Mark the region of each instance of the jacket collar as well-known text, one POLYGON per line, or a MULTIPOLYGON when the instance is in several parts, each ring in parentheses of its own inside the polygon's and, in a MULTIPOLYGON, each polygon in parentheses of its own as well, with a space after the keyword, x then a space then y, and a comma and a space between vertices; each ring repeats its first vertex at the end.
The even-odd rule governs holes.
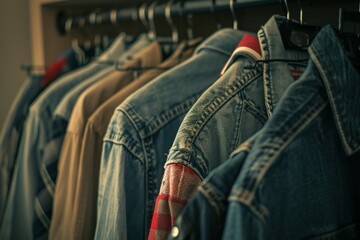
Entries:
MULTIPOLYGON (((302 51, 286 50, 283 44, 280 32, 278 25, 288 20, 284 17, 275 15, 269 19, 267 23, 259 30, 258 34, 263 60, 280 59, 288 59, 295 60, 306 59, 309 57, 307 51, 302 51)), ((271 116, 281 97, 289 85, 291 85, 294 81, 290 71, 290 65, 286 62, 268 62, 263 65, 263 70, 265 102, 268 115, 271 116)))
POLYGON ((340 137, 346 153, 349 155, 353 154, 360 149, 360 77, 359 73, 353 66, 351 62, 346 56, 345 52, 335 30, 329 25, 323 28, 318 34, 312 43, 308 50, 312 61, 313 61, 321 76, 329 101, 337 128, 340 137))

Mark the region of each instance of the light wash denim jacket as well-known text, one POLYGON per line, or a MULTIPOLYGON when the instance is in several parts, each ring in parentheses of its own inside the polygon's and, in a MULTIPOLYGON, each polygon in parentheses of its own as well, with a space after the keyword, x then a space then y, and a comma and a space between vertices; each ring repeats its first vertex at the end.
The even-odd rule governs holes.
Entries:
MULTIPOLYGON (((360 80, 360 75, 346 56, 341 43, 334 29, 329 24, 320 31, 308 50, 310 57, 306 70, 298 81, 289 88, 281 99, 272 117, 265 126, 248 155, 228 199, 230 201, 223 234, 223 239, 354 239, 360 239, 360 213, 359 209, 360 195, 360 80)), ((244 154, 238 156, 243 159, 244 154)))
MULTIPOLYGON (((245 54, 241 54, 222 77, 202 95, 186 116, 177 134, 176 138, 168 156, 162 187, 158 199, 160 203, 166 194, 177 200, 160 204, 165 207, 160 212, 171 212, 171 219, 175 218, 181 213, 180 200, 185 204, 195 193, 202 180, 213 170, 227 160, 232 152, 242 143, 262 128, 268 118, 272 113, 283 93, 290 84, 294 82, 289 70, 288 64, 283 62, 274 62, 270 67, 263 68, 261 64, 255 65, 254 59, 245 54), (180 165, 185 166, 182 174, 188 176, 188 172, 192 171, 197 174, 198 182, 191 177, 185 177, 179 182, 176 174, 172 174, 174 168, 180 165), (256 67, 248 70, 247 66, 255 66, 256 67), (167 191, 169 188, 172 192, 167 191)), ((286 50, 282 44, 278 25, 287 19, 280 16, 273 16, 259 32, 258 37, 263 59, 306 59, 309 55, 305 52, 286 50)), ((163 227, 172 223, 165 223, 163 227)), ((161 221, 153 220, 153 223, 161 221)))
POLYGON ((166 154, 170 148, 179 127, 185 115, 198 98, 218 77, 227 60, 244 33, 231 30, 221 30, 208 39, 195 50, 194 54, 189 60, 160 76, 149 84, 132 95, 116 109, 108 128, 104 141, 99 183, 98 210, 98 218, 95 239, 145 239, 148 233, 156 197, 160 186, 166 154))

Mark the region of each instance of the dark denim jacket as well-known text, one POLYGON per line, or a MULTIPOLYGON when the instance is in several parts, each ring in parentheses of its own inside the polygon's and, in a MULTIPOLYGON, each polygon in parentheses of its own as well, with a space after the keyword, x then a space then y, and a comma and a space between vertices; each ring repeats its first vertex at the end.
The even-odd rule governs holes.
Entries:
POLYGON ((104 139, 99 182, 98 211, 98 219, 95 239, 143 239, 147 237, 156 197, 159 189, 163 172, 163 166, 166 160, 166 154, 170 148, 179 127, 185 115, 199 97, 217 78, 236 45, 244 33, 231 30, 223 30, 216 33, 196 49, 194 55, 186 62, 162 75, 143 88, 136 92, 118 107, 113 116, 104 139))
POLYGON ((185 239, 200 240, 221 239, 222 232, 224 225, 228 203, 227 199, 231 191, 231 189, 236 179, 239 174, 245 159, 254 142, 261 131, 260 131, 242 144, 232 153, 237 156, 230 159, 210 173, 208 177, 201 184, 198 189, 198 193, 191 199, 178 218, 177 218, 172 230, 167 239, 185 239))
MULTIPOLYGON (((273 115, 255 142, 233 187, 229 199, 229 205, 222 239, 359 239, 360 207, 360 155, 360 75, 348 60, 336 33, 331 26, 326 26, 320 32, 309 48, 310 60, 302 77, 290 87, 281 99, 273 115)), ((241 159, 245 154, 240 154, 241 159)))

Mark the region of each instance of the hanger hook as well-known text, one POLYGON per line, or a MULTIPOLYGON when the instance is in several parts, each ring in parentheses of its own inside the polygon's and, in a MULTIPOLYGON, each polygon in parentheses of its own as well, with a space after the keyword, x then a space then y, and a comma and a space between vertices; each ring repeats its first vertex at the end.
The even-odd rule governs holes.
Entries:
POLYGON ((181 0, 180 5, 180 14, 184 24, 186 28, 187 34, 187 40, 193 39, 194 35, 192 25, 192 13, 191 15, 186 13, 186 15, 184 18, 184 7, 186 0, 181 0))
POLYGON ((300 17, 299 15, 300 19, 300 23, 302 26, 303 22, 303 7, 301 1, 302 0, 298 0, 299 5, 300 9, 300 17))
POLYGON ((211 0, 212 4, 211 7, 211 11, 213 15, 216 22, 216 26, 217 30, 221 29, 222 26, 221 25, 220 20, 217 14, 216 9, 216 0, 211 0))
POLYGON ((159 0, 152 2, 151 5, 149 7, 148 14, 149 24, 150 30, 148 35, 149 37, 149 39, 156 39, 157 37, 155 21, 155 9, 157 5, 159 2, 159 0))
POLYGON ((146 31, 149 31, 149 24, 146 17, 146 9, 148 5, 146 2, 142 4, 139 9, 138 14, 140 20, 146 31))
POLYGON ((89 18, 89 22, 91 25, 95 25, 97 20, 97 13, 94 11, 90 13, 89 18))
POLYGON ((72 17, 68 17, 65 23, 65 31, 66 33, 70 33, 72 26, 73 21, 72 17))
POLYGON ((235 0, 230 0, 230 8, 233 19, 233 29, 237 30, 238 28, 238 21, 235 9, 235 4, 238 2, 235 0))
POLYGON ((168 23, 172 30, 172 40, 174 43, 178 43, 179 37, 179 33, 177 28, 172 18, 172 7, 174 4, 176 0, 170 0, 166 5, 165 9, 165 13, 166 19, 168 23))
POLYGON ((118 16, 118 13, 116 9, 112 9, 114 10, 111 10, 110 15, 110 20, 113 25, 116 25, 118 16))
POLYGON ((287 0, 283 0, 281 1, 282 3, 283 8, 286 12, 286 14, 287 20, 290 20, 290 12, 287 0))
MULTIPOLYGON (((71 33, 71 31, 74 19, 72 17, 68 17, 65 23, 65 32, 67 33, 71 33)), ((73 49, 78 49, 79 47, 79 42, 77 38, 76 37, 72 39, 71 44, 73 49)))

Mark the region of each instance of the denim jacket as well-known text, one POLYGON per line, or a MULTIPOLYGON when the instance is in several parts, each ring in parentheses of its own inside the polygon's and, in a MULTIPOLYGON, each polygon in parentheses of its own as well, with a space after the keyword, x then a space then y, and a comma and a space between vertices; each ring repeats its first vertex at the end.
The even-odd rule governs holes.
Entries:
POLYGON ((163 165, 166 159, 166 154, 169 150, 184 116, 202 93, 216 80, 223 66, 243 34, 232 30, 222 30, 200 45, 189 60, 165 73, 132 95, 117 108, 113 116, 104 139, 103 149, 100 172, 98 202, 98 219, 95 239, 143 239, 147 237, 153 209, 163 173, 163 165))
POLYGON ((231 191, 232 186, 240 172, 245 159, 254 142, 261 131, 261 130, 242 144, 231 154, 237 156, 230 159, 210 173, 208 177, 204 180, 198 188, 197 193, 189 202, 185 207, 180 215, 176 220, 168 239, 185 239, 200 240, 221 239, 222 232, 224 225, 228 203, 227 199, 231 191), (237 155, 238 151, 241 156, 237 155))
MULTIPOLYGON (((245 160, 244 165, 231 191, 223 235, 223 239, 360 239, 360 210, 359 206, 360 198, 360 107, 360 75, 346 56, 341 43, 334 29, 329 25, 321 30, 309 48, 310 59, 303 75, 284 93, 272 117, 267 123, 245 160)), ((239 154, 239 158, 244 158, 244 154, 239 154)))
POLYGON ((15 161, 18 147, 21 136, 21 131, 31 102, 36 98, 43 88, 41 86, 42 76, 35 76, 35 75, 26 80, 26 81, 15 98, 8 114, 5 122, 1 129, 0 140, 0 219, 2 219, 2 215, 6 202, 8 192, 11 181, 11 176, 15 165, 15 161))
MULTIPOLYGON (((153 223, 159 225, 161 229, 172 225, 171 221, 177 217, 189 199, 194 195, 199 184, 210 172, 228 159, 230 154, 243 142, 263 127, 267 119, 271 114, 283 92, 294 80, 291 76, 287 64, 282 62, 273 63, 272 68, 263 68, 260 64, 251 69, 245 67, 254 65, 255 60, 244 54, 239 56, 224 75, 210 88, 205 92, 189 112, 181 125, 167 159, 165 172, 159 196, 157 202, 156 211, 170 213, 169 221, 159 221, 154 213, 153 223), (177 170, 180 166, 185 168, 181 171, 177 170), (180 181, 177 176, 182 176, 180 181)), ((307 57, 307 53, 289 50, 285 50, 282 44, 278 24, 286 20, 279 16, 273 16, 259 32, 259 41, 263 59, 303 59, 307 57)), ((153 239, 164 239, 161 237, 153 239)))

